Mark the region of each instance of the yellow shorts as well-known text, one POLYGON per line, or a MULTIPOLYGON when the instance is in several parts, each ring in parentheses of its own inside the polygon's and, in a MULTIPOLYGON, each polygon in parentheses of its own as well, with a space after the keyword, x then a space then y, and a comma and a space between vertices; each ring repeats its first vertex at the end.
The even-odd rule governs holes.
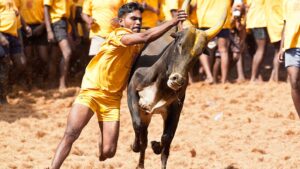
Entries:
POLYGON ((80 91, 80 92, 76 99, 75 98, 74 104, 76 103, 84 105, 90 108, 93 112, 97 114, 98 121, 119 121, 120 119, 120 103, 121 99, 114 99, 114 97, 110 97, 103 94, 104 93, 98 90, 84 89, 80 91))

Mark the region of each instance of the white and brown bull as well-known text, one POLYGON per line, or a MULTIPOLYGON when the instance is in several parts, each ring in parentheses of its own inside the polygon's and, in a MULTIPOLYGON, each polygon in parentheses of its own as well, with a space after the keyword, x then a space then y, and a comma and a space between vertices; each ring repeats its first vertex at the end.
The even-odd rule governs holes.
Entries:
POLYGON ((128 105, 131 114, 135 137, 134 141, 132 145, 132 151, 141 153, 140 154, 139 162, 137 168, 144 168, 145 151, 148 143, 148 126, 151 120, 152 114, 161 114, 164 122, 163 134, 162 134, 160 142, 154 141, 150 143, 155 154, 161 154, 162 168, 166 168, 167 161, 172 140, 175 134, 185 97, 185 93, 188 83, 188 73, 204 49, 208 41, 217 35, 217 34, 222 28, 226 19, 227 8, 222 20, 222 21, 216 26, 205 31, 200 31, 193 27, 186 28, 179 32, 172 34, 173 40, 158 56, 159 59, 152 65, 143 63, 148 61, 149 57, 143 55, 138 58, 137 63, 133 69, 133 73, 129 82, 127 91, 128 105))

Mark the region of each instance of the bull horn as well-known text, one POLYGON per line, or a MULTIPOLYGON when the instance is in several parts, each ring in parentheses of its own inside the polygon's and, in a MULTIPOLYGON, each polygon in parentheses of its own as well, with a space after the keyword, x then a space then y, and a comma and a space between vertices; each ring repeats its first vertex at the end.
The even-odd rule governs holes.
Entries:
POLYGON ((225 9, 224 8, 224 13, 221 18, 221 22, 220 22, 216 25, 213 27, 205 31, 205 33, 207 36, 208 41, 212 39, 222 30, 224 24, 225 24, 227 17, 229 7, 230 9, 231 0, 226 0, 227 3, 225 9))

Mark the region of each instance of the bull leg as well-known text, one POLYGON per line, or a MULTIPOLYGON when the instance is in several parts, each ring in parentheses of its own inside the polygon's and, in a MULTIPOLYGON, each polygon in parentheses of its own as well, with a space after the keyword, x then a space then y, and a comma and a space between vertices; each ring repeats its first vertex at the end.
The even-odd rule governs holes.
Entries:
POLYGON ((164 129, 163 134, 161 138, 161 155, 162 169, 166 169, 167 161, 169 156, 170 146, 175 134, 178 124, 182 108, 182 104, 174 103, 169 107, 168 112, 168 114, 165 120, 164 121, 164 129))
POLYGON ((139 143, 140 149, 140 153, 139 162, 137 168, 138 169, 144 169, 145 149, 146 150, 148 142, 148 127, 151 120, 152 115, 141 112, 140 116, 142 121, 142 125, 140 127, 140 133, 139 138, 140 142, 139 143))
POLYGON ((140 143, 139 145, 140 139, 140 133, 141 119, 139 113, 139 109, 138 104, 139 96, 134 86, 135 82, 133 79, 132 81, 128 86, 127 96, 128 100, 128 107, 130 111, 132 122, 135 134, 135 138, 133 143, 131 146, 132 150, 135 152, 140 152, 140 143))

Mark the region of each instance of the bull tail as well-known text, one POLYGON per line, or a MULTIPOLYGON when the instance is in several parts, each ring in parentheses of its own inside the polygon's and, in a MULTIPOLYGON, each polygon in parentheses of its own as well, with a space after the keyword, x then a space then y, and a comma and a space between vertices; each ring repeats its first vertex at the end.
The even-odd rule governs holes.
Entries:
POLYGON ((227 18, 228 12, 229 9, 231 4, 231 0, 226 0, 227 3, 224 10, 223 14, 219 23, 213 27, 205 31, 205 32, 207 36, 208 41, 215 37, 222 29, 224 24, 225 24, 227 18))

